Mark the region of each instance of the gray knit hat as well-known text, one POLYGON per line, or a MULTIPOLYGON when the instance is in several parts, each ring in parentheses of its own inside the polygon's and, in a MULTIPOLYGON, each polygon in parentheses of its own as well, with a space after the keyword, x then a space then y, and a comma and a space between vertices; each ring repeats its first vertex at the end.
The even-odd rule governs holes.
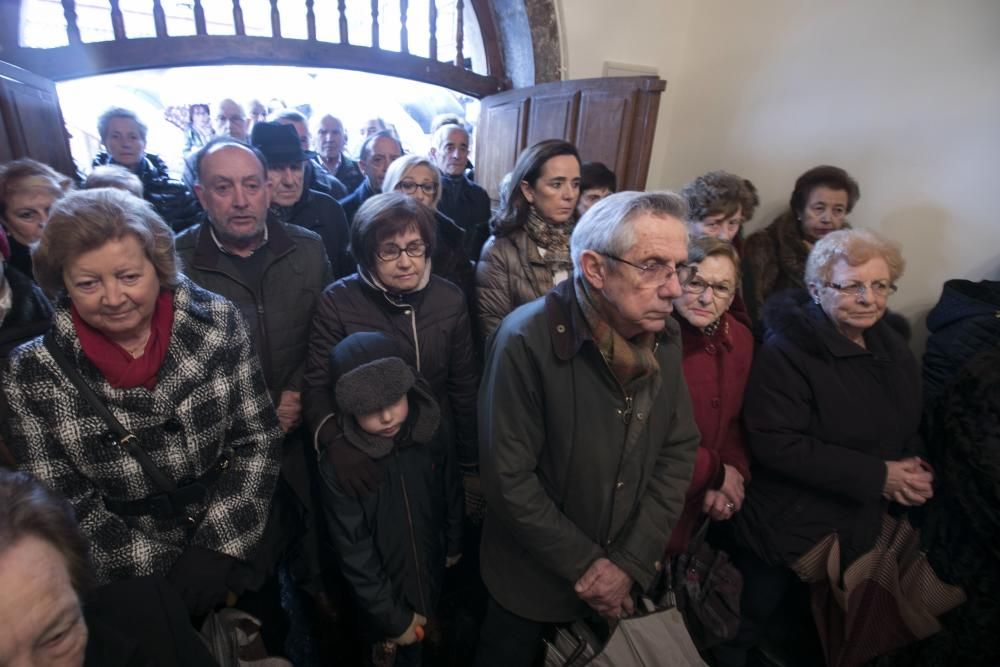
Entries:
POLYGON ((334 347, 330 355, 330 372, 338 413, 355 416, 371 414, 393 404, 408 392, 415 382, 414 373, 402 358, 399 348, 395 340, 383 333, 375 332, 359 332, 347 336, 334 347))

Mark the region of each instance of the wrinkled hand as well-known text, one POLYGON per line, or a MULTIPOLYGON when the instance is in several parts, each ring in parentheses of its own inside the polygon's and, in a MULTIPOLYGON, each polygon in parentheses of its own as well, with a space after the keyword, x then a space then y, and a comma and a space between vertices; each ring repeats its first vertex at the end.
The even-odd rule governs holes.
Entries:
POLYGON ((729 501, 733 503, 734 507, 733 512, 737 512, 741 509, 745 494, 745 480, 741 473, 734 467, 727 464, 723 464, 725 476, 722 486, 719 491, 727 497, 729 501))
POLYGON ((296 428, 301 422, 301 414, 302 410, 301 399, 301 393, 297 391, 286 390, 281 393, 278 406, 276 408, 279 420, 279 424, 283 432, 287 433, 296 428))
POLYGON ((630 593, 633 581, 629 575, 607 558, 597 558, 575 584, 574 589, 578 596, 602 616, 609 619, 616 619, 633 612, 634 608, 630 593))
POLYGON ((918 457, 911 457, 900 461, 889 461, 885 462, 887 473, 882 495, 889 500, 905 506, 920 506, 933 497, 933 473, 929 466, 918 457))
POLYGON ((427 623, 427 619, 418 613, 414 612, 410 624, 404 633, 398 637, 391 639, 393 643, 403 646, 412 644, 422 639, 423 632, 423 628, 427 623), (420 629, 418 632, 418 626, 420 629))
POLYGON ((337 437, 339 430, 335 420, 331 419, 326 422, 320 431, 320 441, 325 444, 324 456, 328 459, 343 492, 354 499, 361 499, 375 492, 380 485, 383 477, 382 465, 352 445, 344 437, 337 437))
POLYGON ((705 495, 702 506, 702 511, 710 517, 714 521, 722 521, 730 519, 735 512, 735 505, 725 494, 720 491, 714 490, 708 490, 705 495))

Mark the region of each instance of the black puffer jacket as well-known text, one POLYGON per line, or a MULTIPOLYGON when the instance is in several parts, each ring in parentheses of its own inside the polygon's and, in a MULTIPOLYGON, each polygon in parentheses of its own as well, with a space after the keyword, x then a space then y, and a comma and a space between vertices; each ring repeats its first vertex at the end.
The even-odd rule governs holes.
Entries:
POLYGON ((472 182, 464 173, 458 176, 442 175, 442 194, 438 206, 439 210, 454 221, 465 233, 465 252, 470 258, 478 259, 483 245, 489 236, 489 221, 492 215, 490 198, 486 190, 472 182))
MULTIPOLYGON (((184 183, 170 177, 166 163, 156 154, 145 153, 136 169, 132 170, 140 179, 143 185, 143 197, 153 205, 157 212, 175 232, 179 232, 197 223, 202 210, 196 198, 184 183)), ((117 164, 107 152, 100 152, 92 162, 93 167, 109 164, 117 164)))
POLYGON ((425 288, 403 295, 393 295, 383 291, 368 277, 356 273, 329 286, 321 296, 310 334, 302 398, 306 422, 315 434, 335 410, 330 381, 329 355, 332 348, 350 334, 365 331, 384 332, 397 340, 405 361, 416 368, 427 380, 442 411, 442 436, 447 443, 454 437, 460 463, 472 464, 477 460, 476 396, 479 379, 474 357, 469 319, 464 294, 454 285, 432 274, 425 288))
POLYGON ((4 266, 1 284, 6 281, 6 286, 11 292, 11 306, 0 322, 0 360, 6 359, 13 348, 43 333, 49 328, 53 313, 52 306, 39 287, 29 278, 12 266, 4 266))
POLYGON ((354 263, 348 248, 349 236, 347 219, 343 209, 337 201, 329 196, 318 191, 305 189, 302 196, 293 206, 285 207, 272 203, 270 211, 278 220, 286 224, 293 224, 318 234, 323 241, 332 270, 334 278, 339 278, 353 273, 354 263))
MULTIPOLYGON (((392 452, 380 459, 381 483, 375 492, 358 500, 343 491, 329 457, 322 456, 320 463, 324 512, 341 568, 359 603, 367 640, 376 641, 401 635, 408 628, 414 610, 429 618, 433 613, 443 582, 446 556, 461 555, 461 524, 463 512, 461 489, 453 455, 435 434, 438 413, 426 381, 418 375, 416 383, 408 394, 410 412, 407 423, 396 437, 392 452)), ((351 339, 344 342, 351 350, 337 349, 338 360, 349 366, 331 371, 332 382, 342 373, 374 360, 351 339)), ((339 446, 352 446, 351 439, 341 428, 339 446)))
POLYGON ((889 323, 899 318, 888 314, 865 332, 866 350, 841 335, 805 290, 793 290, 772 296, 765 308, 766 339, 756 352, 745 395, 744 415, 752 461, 752 477, 745 503, 733 522, 742 542, 768 563, 789 564, 831 532, 838 532, 845 564, 873 546, 887 502, 881 496, 886 474, 885 461, 901 459, 922 449, 919 428, 922 407, 918 367, 904 337, 889 323))
POLYGON ((923 371, 925 402, 929 407, 952 378, 971 358, 995 345, 1000 338, 1000 281, 987 281, 975 282, 957 279, 946 281, 940 300, 927 316, 927 325, 930 333, 923 361, 923 371))

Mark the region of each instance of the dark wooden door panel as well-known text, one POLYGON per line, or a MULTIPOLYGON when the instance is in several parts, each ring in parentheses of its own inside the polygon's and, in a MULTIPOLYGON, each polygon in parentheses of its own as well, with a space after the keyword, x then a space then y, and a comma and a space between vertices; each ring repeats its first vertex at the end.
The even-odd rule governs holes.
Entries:
POLYGON ((645 188, 660 98, 667 83, 657 77, 623 77, 565 81, 512 90, 483 98, 476 147, 477 179, 496 201, 498 180, 512 168, 520 151, 542 139, 561 138, 575 143, 584 161, 601 161, 617 172, 619 189, 641 190, 645 188), (516 120, 512 117, 514 107, 518 110, 516 120))
POLYGON ((50 81, 4 62, 0 62, 0 114, 2 118, 3 136, 10 155, 3 159, 29 157, 48 164, 59 171, 73 177, 75 173, 59 103, 54 84, 50 81))

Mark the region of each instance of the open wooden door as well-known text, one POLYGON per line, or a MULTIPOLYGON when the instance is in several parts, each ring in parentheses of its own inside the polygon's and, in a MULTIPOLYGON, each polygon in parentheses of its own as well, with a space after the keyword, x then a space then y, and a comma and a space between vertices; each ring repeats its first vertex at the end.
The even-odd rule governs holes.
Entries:
POLYGON ((667 82, 654 76, 561 81, 512 90, 483 98, 476 142, 476 178, 495 202, 498 197, 497 187, 503 176, 512 169, 520 151, 540 140, 551 138, 565 139, 576 145, 583 161, 603 162, 617 174, 619 190, 641 190, 645 188, 660 98, 667 82))
POLYGON ((76 170, 72 159, 67 135, 54 82, 0 60, 0 163, 24 157, 29 157, 48 164, 68 176, 75 178, 76 170))

